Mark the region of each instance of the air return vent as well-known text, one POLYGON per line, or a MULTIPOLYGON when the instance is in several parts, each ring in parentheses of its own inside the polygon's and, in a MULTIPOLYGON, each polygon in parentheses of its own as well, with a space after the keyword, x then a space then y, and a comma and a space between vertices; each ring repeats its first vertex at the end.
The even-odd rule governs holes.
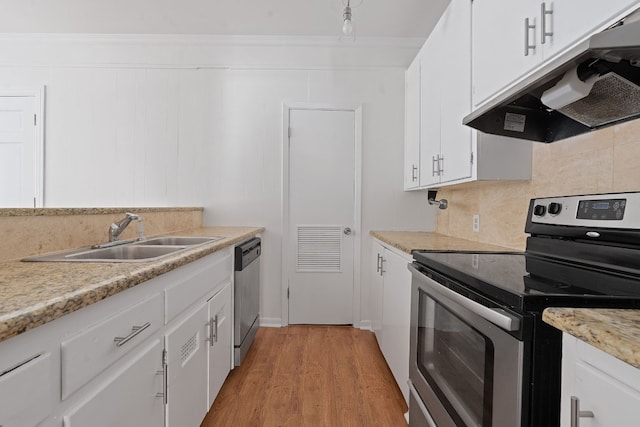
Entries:
POLYGON ((297 228, 297 272, 341 272, 342 236, 342 226, 303 226, 299 225, 297 228))

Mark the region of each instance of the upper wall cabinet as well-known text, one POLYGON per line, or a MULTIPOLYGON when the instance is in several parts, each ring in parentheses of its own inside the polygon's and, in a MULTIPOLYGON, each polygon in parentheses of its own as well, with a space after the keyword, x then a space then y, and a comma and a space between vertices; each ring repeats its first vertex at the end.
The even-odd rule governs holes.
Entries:
POLYGON ((512 180, 531 179, 531 144, 526 142, 511 143, 508 139, 481 134, 462 124, 463 119, 471 110, 471 45, 472 0, 452 0, 406 73, 405 118, 405 157, 404 190, 424 189, 484 179, 507 179, 512 180))
POLYGON ((472 8, 473 74, 473 105, 479 106, 496 94, 556 55, 589 37, 593 33, 603 30, 638 7, 639 0, 573 0, 551 1, 529 0, 474 0, 472 8))
POLYGON ((420 98, 420 67, 421 63, 419 55, 413 62, 407 70, 405 74, 405 158, 404 185, 405 189, 414 189, 420 186, 420 98))

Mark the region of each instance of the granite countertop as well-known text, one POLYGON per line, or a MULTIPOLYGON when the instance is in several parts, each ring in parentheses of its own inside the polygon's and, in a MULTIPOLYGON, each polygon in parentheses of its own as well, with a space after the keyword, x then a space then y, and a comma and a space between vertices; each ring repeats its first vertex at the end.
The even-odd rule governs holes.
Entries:
POLYGON ((404 252, 411 254, 413 250, 418 250, 422 249, 429 250, 457 250, 499 252, 514 252, 514 249, 458 238, 444 235, 432 232, 408 231, 371 231, 370 234, 377 239, 390 245, 404 252))
POLYGON ((125 290, 150 279, 224 248, 236 244, 265 230, 260 227, 207 227, 193 230, 172 233, 167 235, 194 236, 225 236, 221 240, 191 248, 155 261, 129 263, 67 262, 22 262, 17 260, 0 262, 0 342, 125 290))
POLYGON ((543 320, 547 323, 635 367, 640 369, 640 310, 626 309, 600 309, 578 308, 546 308, 543 313, 543 320))

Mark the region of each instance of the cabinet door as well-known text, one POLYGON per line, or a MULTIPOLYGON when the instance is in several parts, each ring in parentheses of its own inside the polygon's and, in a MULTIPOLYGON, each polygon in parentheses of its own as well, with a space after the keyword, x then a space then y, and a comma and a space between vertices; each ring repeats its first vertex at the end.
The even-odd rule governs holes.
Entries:
POLYGON ((0 365, 0 427, 16 427, 35 426, 47 416, 52 408, 54 399, 51 393, 54 374, 51 354, 47 352, 30 356, 16 365, 0 365))
POLYGON ((467 0, 453 0, 440 20, 436 29, 441 35, 446 51, 441 61, 446 71, 446 80, 442 80, 443 90, 441 98, 441 158, 440 165, 441 171, 440 182, 442 183, 471 177, 472 173, 471 153, 472 149, 472 129, 462 124, 463 119, 471 110, 471 2, 467 0))
POLYGON ((203 301, 202 303, 175 322, 175 326, 165 336, 165 346, 167 353, 168 372, 167 385, 167 427, 198 427, 202 421, 208 410, 207 388, 208 384, 207 375, 207 344, 205 340, 208 336, 208 301, 203 301))
POLYGON ((115 369, 111 380, 107 382, 94 393, 90 394, 77 406, 64 416, 64 427, 111 427, 115 426, 124 427, 158 427, 163 425, 164 415, 164 405, 162 397, 162 376, 157 374, 162 371, 162 346, 160 340, 156 339, 139 350, 135 350, 118 364, 119 368, 115 369))
POLYGON ((420 183, 419 179, 420 169, 420 59, 416 58, 405 73, 405 137, 404 144, 405 155, 404 166, 405 170, 404 177, 404 190, 417 188, 420 183))
POLYGON ((636 426, 640 417, 640 370, 568 334, 563 334, 562 388, 561 427, 568 427, 572 426, 570 409, 572 396, 578 398, 580 410, 593 412, 594 418, 580 418, 579 425, 593 427, 626 426, 636 426))
POLYGON ((374 240, 373 239, 371 251, 371 265, 370 269, 371 279, 371 289, 370 293, 371 309, 371 325, 379 344, 382 342, 382 326, 383 282, 383 278, 380 272, 381 259, 383 258, 384 252, 384 248, 381 244, 374 240))
POLYGON ((381 347, 386 360, 407 402, 409 397, 408 379, 409 375, 410 308, 411 290, 411 274, 407 267, 409 260, 389 250, 385 249, 383 301, 383 338, 381 347))
MULTIPOLYGON (((540 11, 538 13, 542 21, 542 7, 551 12, 545 16, 544 25, 547 31, 554 34, 544 38, 543 55, 545 60, 564 50, 574 44, 589 37, 593 33, 603 30, 615 21, 622 17, 633 8, 637 8, 640 4, 638 0, 567 0, 563 1, 551 1, 539 2, 540 11)), ((542 43, 542 33, 540 32, 540 39, 538 43, 542 43)))
POLYGON ((526 73, 542 61, 542 53, 540 48, 539 31, 540 20, 539 16, 540 6, 539 1, 525 0, 474 0, 472 4, 472 31, 473 97, 473 104, 477 106, 526 73), (531 45, 536 46, 525 55, 525 41, 527 34, 531 45), (536 27, 525 32, 525 18, 529 18, 529 24, 536 27))
POLYGON ((208 408, 210 408, 231 369, 232 361, 232 333, 233 325, 231 317, 231 283, 227 283, 216 295, 209 300, 209 338, 207 342, 209 355, 208 358, 209 361, 208 408))
POLYGON ((424 44, 420 61, 420 140, 420 174, 419 181, 421 187, 431 186, 440 182, 438 171, 439 166, 441 133, 441 91, 442 75, 445 71, 442 63, 443 59, 442 51, 444 42, 438 33, 434 30, 424 44))

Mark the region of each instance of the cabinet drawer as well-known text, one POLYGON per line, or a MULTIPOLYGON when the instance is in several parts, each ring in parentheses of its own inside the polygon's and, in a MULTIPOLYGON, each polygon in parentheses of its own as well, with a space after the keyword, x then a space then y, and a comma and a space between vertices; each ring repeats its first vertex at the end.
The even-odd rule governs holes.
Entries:
POLYGON ((61 343, 62 393, 62 398, 65 399, 95 376, 128 352, 131 348, 142 342, 162 326, 163 302, 161 293, 155 295, 136 304, 84 330, 61 343))
POLYGON ((25 359, 19 366, 0 366, 0 427, 28 427, 36 425, 47 417, 52 407, 52 398, 49 394, 52 384, 52 359, 49 352, 25 359))
POLYGON ((215 253, 204 258, 189 265, 183 272, 180 280, 166 288, 165 293, 166 306, 165 323, 167 323, 194 303, 223 283, 230 280, 232 273, 232 266, 231 249, 227 249, 215 253))

